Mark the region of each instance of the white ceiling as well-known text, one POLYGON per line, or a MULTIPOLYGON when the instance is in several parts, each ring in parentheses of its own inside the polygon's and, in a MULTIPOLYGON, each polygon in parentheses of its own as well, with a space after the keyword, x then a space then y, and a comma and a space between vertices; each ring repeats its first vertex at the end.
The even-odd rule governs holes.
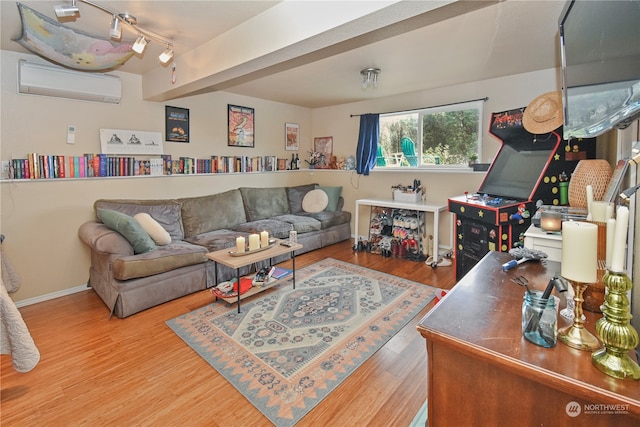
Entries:
MULTIPOLYGON (((340 26, 318 33, 313 51, 297 52, 308 39, 273 52, 281 58, 268 61, 269 55, 254 58, 264 60, 261 69, 249 60, 230 69, 193 70, 193 61, 180 61, 211 41, 253 22, 271 8, 284 6, 276 1, 104 1, 96 2, 118 12, 128 12, 137 17, 140 26, 174 40, 176 69, 179 81, 183 69, 186 80, 181 88, 155 98, 160 99, 218 90, 312 108, 316 108, 487 79, 560 66, 558 43, 558 19, 566 0, 537 1, 533 0, 483 1, 378 1, 376 7, 383 7, 379 15, 372 13, 352 21, 353 27, 340 26), (382 69, 378 89, 361 90, 359 70, 370 66, 382 69), (398 11, 411 8, 411 12, 403 14, 398 11)), ((1 49, 20 52, 28 52, 11 39, 20 34, 21 26, 16 2, 1 0, 1 49)), ((110 16, 78 1, 81 14, 77 20, 65 24, 95 34, 107 34, 110 16)), ((157 56, 165 47, 152 43, 142 58, 134 57, 118 70, 149 76, 157 72, 160 67, 157 56)), ((54 18, 53 5, 66 1, 23 1, 25 5, 54 18)), ((345 1, 325 1, 327 8, 339 11, 345 1)), ((274 30, 270 28, 261 37, 268 41, 274 30)), ((286 0, 300 2, 311 10, 311 3, 303 0, 286 0)), ((136 34, 124 32, 124 38, 133 39, 136 34)), ((287 21, 281 24, 286 31, 287 21)), ((227 46, 237 50, 239 46, 227 46)))

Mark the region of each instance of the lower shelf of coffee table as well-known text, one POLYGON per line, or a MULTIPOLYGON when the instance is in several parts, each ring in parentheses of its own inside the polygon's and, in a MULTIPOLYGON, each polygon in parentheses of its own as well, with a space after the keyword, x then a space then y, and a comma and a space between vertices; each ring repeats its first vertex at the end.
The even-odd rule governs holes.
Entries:
MULTIPOLYGON (((275 279, 268 282, 268 284, 259 286, 254 286, 244 293, 240 295, 240 300, 247 298, 261 292, 271 288, 275 286, 279 283, 287 280, 291 276, 287 274, 287 276, 280 279, 275 279)), ((226 297, 221 296, 212 291, 212 294, 217 298, 223 300, 228 303, 231 304, 237 303, 238 299, 237 294, 226 297)))

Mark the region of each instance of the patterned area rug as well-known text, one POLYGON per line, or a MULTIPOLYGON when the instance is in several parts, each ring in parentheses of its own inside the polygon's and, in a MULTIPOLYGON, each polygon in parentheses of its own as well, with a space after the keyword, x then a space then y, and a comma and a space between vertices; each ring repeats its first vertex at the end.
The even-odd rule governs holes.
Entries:
POLYGON ((403 327, 433 299, 435 288, 333 259, 326 259, 296 272, 296 290, 292 289, 290 278, 273 288, 244 301, 239 315, 236 307, 220 301, 168 321, 168 326, 213 367, 230 382, 257 408, 277 426, 292 426, 304 416, 403 327))

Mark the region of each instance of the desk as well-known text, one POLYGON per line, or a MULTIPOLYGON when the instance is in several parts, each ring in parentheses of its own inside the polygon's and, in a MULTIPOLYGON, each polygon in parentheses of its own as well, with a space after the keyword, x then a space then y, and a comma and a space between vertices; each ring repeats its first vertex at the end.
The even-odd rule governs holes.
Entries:
POLYGON ((439 227, 440 213, 447 211, 447 204, 437 204, 422 202, 405 202, 386 199, 375 199, 357 199, 355 205, 355 244, 357 245, 359 238, 358 229, 359 223, 359 209, 361 205, 372 207, 384 207, 398 209, 404 209, 425 212, 429 212, 434 214, 434 221, 433 234, 434 244, 433 253, 434 259, 438 260, 439 227))
MULTIPOLYGON (((482 425, 527 426, 539 425, 550 426, 640 426, 640 381, 618 380, 603 374, 591 364, 591 353, 573 349, 559 342, 555 348, 547 349, 531 344, 521 336, 521 308, 524 290, 509 280, 520 274, 528 279, 530 288, 542 290, 561 265, 556 262, 528 262, 506 272, 502 271, 501 265, 512 258, 509 254, 493 251, 484 256, 419 323, 416 328, 426 340, 428 368, 428 413, 429 427, 482 425), (604 413, 603 405, 622 410, 624 414, 604 413), (576 401, 581 413, 566 411, 576 401)), ((585 327, 593 333, 595 322, 601 315, 585 311, 585 327)), ((563 327, 569 323, 559 315, 558 328, 563 327)))

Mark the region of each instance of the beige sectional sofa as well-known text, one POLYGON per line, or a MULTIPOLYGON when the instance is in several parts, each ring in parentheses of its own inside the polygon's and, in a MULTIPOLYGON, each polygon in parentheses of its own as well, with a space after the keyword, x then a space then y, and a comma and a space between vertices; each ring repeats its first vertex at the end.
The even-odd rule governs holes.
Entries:
MULTIPOLYGON (((343 198, 338 196, 336 209, 310 213, 302 209, 303 198, 318 185, 311 184, 292 187, 260 188, 239 188, 220 193, 187 198, 156 200, 114 200, 100 199, 95 202, 96 220, 81 224, 78 237, 90 248, 91 260, 88 283, 116 316, 123 318, 148 308, 209 287, 235 276, 235 271, 209 260, 206 256, 208 252, 235 246, 236 237, 264 231, 277 238, 287 238, 290 230, 296 230, 303 248, 295 254, 306 252, 349 239, 351 214, 342 210, 343 198), (110 228, 98 219, 103 210, 119 212, 130 218, 140 213, 148 213, 170 236, 170 244, 155 246, 146 252, 136 254, 128 233, 116 228, 110 228)), ((336 197, 336 188, 325 188, 326 192, 336 197)), ((247 275, 250 266, 240 272, 247 275)), ((285 256, 273 261, 278 262, 286 260, 285 256)))

